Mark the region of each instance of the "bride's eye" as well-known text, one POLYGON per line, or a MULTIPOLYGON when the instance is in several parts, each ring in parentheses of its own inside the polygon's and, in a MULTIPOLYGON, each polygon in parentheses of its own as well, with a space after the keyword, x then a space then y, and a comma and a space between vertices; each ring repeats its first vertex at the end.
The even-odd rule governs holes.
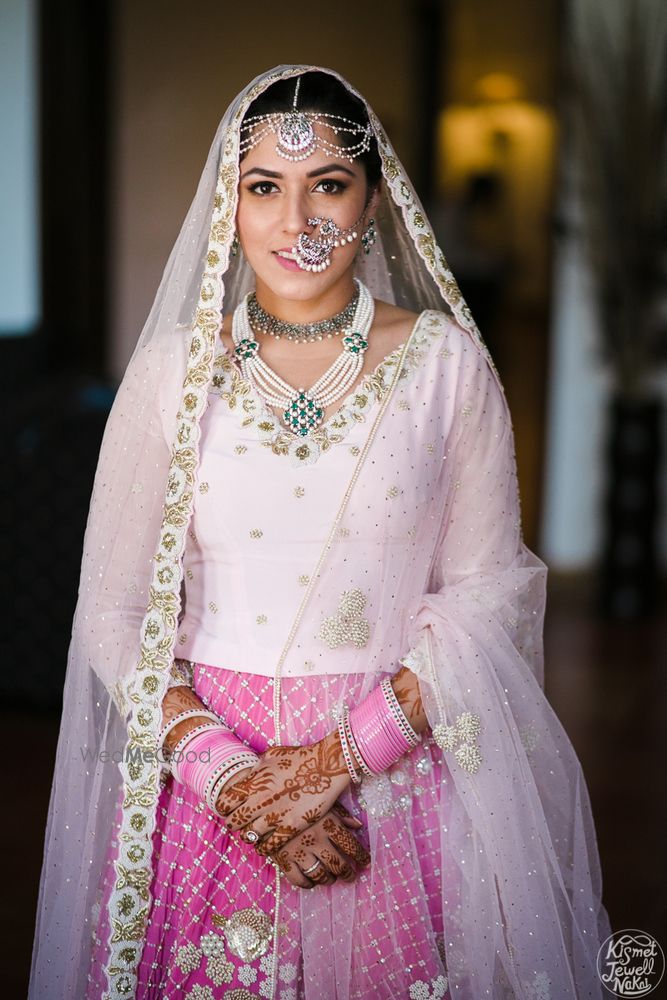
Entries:
POLYGON ((249 190, 253 193, 260 195, 266 195, 272 193, 273 190, 277 190, 276 185, 271 181, 266 180, 264 181, 260 181, 254 184, 250 185, 249 190))
POLYGON ((315 191, 320 190, 326 194, 338 194, 345 190, 347 185, 338 180, 327 178, 318 182, 316 186, 315 191))

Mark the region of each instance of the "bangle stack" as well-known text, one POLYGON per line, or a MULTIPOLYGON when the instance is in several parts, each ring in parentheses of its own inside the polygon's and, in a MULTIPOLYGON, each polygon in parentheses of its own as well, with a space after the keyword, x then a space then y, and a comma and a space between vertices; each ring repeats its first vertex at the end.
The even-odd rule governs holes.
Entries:
POLYGON ((343 754, 352 782, 360 784, 363 775, 369 776, 381 773, 420 742, 420 738, 408 721, 393 690, 390 678, 386 678, 350 713, 345 705, 338 723, 338 729, 343 754))
POLYGON ((172 757, 172 772, 176 780, 185 785, 206 802, 210 809, 215 812, 218 795, 223 786, 233 775, 257 762, 258 756, 236 737, 233 732, 222 724, 199 727, 186 735, 175 747, 172 757))
POLYGON ((209 710, 203 709, 192 709, 180 713, 173 717, 161 730, 158 737, 158 748, 164 747, 164 742, 166 737, 180 722, 194 718, 199 718, 211 720, 211 723, 220 723, 219 717, 209 710))

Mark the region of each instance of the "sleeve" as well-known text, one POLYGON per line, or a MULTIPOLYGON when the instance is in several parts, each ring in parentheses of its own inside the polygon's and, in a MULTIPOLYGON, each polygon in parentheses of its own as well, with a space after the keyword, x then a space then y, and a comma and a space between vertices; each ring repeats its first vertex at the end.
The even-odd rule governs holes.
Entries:
POLYGON ((468 336, 461 354, 454 410, 446 450, 447 499, 428 588, 408 611, 408 653, 402 661, 417 674, 434 744, 441 749, 451 777, 452 818, 448 834, 461 888, 460 906, 452 917, 451 968, 465 978, 472 996, 496 996, 497 983, 502 981, 516 998, 600 996, 601 989, 596 970, 596 950, 609 925, 602 903, 599 861, 587 789, 575 751, 542 692, 543 638, 547 567, 523 542, 511 419, 500 381, 486 353, 468 336), (536 992, 548 982, 552 992, 536 992))

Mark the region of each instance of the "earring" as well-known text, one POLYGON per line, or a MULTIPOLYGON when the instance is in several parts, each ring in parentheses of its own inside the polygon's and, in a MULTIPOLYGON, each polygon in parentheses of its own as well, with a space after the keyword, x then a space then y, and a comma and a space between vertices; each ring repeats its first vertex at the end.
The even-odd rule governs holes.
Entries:
POLYGON ((235 234, 232 241, 230 249, 231 256, 236 257, 238 254, 240 246, 238 236, 239 235, 235 234))
POLYGON ((361 237, 361 243, 366 255, 370 254, 371 247, 376 243, 377 235, 374 226, 375 219, 370 218, 367 226, 361 237))

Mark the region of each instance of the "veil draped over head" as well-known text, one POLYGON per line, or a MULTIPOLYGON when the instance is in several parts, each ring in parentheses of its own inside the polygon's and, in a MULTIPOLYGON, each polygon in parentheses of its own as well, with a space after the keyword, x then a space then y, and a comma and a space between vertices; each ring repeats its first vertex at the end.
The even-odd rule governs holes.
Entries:
MULTIPOLYGON (((436 309, 451 319, 452 338, 440 352, 466 369, 455 398, 444 399, 433 447, 447 453, 434 472, 429 495, 403 495, 408 546, 397 545, 396 524, 365 525, 363 500, 379 488, 363 448, 351 492, 341 482, 341 505, 295 621, 285 623, 285 646, 276 667, 276 680, 298 654, 301 635, 331 613, 341 594, 359 582, 353 566, 376 559, 378 542, 384 542, 382 578, 364 613, 378 625, 352 670, 321 690, 321 737, 332 727, 331 713, 375 687, 381 674, 404 661, 418 674, 426 711, 442 748, 443 768, 422 780, 442 809, 441 835, 433 866, 441 896, 444 925, 439 941, 426 929, 422 968, 377 996, 439 997, 445 970, 452 996, 541 998, 601 996, 595 952, 608 930, 586 785, 573 749, 542 693, 542 639, 546 568, 522 540, 511 423, 497 373, 407 176, 374 113, 367 107, 382 161, 383 190, 373 251, 358 261, 357 273, 375 297, 418 312, 436 309)), ((177 635, 184 591, 182 559, 194 501, 200 432, 222 319, 253 286, 253 275, 242 255, 230 255, 237 205, 239 126, 251 102, 272 83, 318 67, 281 66, 257 78, 231 103, 216 132, 194 200, 169 258, 157 295, 116 397, 105 431, 86 529, 78 603, 74 619, 39 898, 30 998, 83 997, 100 914, 102 873, 110 848, 116 855, 106 959, 109 998, 133 997, 150 906, 156 805, 164 775, 155 752, 169 670, 178 653, 177 635)), ((308 999, 355 997, 355 951, 360 920, 353 885, 341 886, 333 913, 330 892, 300 892, 302 953, 319 975, 305 984, 308 999)), ((377 779, 364 790, 372 860, 371 877, 378 904, 392 914, 395 901, 385 898, 388 866, 396 863, 386 830, 395 830, 406 872, 419 846, 403 803, 390 813, 399 785, 377 779)), ((397 416, 390 397, 405 373, 389 365, 372 447, 387 448, 397 416)), ((299 743, 304 731, 284 698, 276 724, 276 742, 299 743)), ((426 333, 403 353, 407 366, 431 346, 426 333)), ((417 921, 425 888, 416 882, 408 890, 417 921)))

